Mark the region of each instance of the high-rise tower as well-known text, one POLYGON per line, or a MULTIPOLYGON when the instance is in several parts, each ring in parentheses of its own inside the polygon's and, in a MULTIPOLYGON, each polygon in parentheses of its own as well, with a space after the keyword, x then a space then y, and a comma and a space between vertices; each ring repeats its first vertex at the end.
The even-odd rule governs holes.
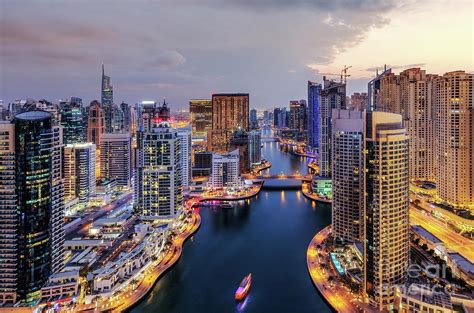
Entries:
POLYGON ((331 177, 331 118, 332 109, 345 109, 346 95, 346 87, 344 83, 339 83, 331 80, 327 80, 324 76, 324 89, 320 91, 321 101, 319 111, 319 160, 320 176, 325 177, 331 177))
POLYGON ((364 175, 364 266, 364 290, 371 304, 381 310, 391 310, 398 287, 406 281, 407 270, 410 258, 409 217, 409 138, 402 124, 402 117, 396 114, 381 112, 368 112, 365 118, 364 175))
POLYGON ((113 117, 114 113, 113 102, 113 87, 111 84, 111 78, 105 74, 104 64, 102 64, 102 68, 101 91, 101 102, 103 107, 105 120, 105 129, 107 133, 113 132, 113 117))
POLYGON ((308 115, 307 119, 308 125, 307 127, 308 131, 308 144, 312 149, 317 150, 319 146, 318 142, 319 140, 319 117, 320 97, 320 93, 322 88, 320 84, 308 80, 308 97, 307 101, 308 105, 308 115))

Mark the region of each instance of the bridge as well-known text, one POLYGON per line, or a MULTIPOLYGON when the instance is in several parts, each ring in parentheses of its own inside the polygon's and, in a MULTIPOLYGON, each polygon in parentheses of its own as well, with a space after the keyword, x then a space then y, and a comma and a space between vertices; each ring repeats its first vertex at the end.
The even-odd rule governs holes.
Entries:
POLYGON ((300 190, 303 182, 310 182, 314 176, 310 174, 304 175, 298 173, 293 174, 287 174, 265 175, 251 175, 253 174, 242 175, 243 179, 251 180, 255 182, 260 181, 264 182, 262 189, 269 190, 283 190, 281 189, 290 190, 300 190))

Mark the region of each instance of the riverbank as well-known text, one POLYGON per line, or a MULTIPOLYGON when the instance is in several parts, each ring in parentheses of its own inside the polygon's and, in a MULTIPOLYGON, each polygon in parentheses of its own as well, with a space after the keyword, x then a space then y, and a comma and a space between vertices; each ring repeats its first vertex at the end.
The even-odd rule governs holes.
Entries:
POLYGON ((212 201, 237 201, 244 200, 255 197, 261 190, 263 185, 263 181, 261 182, 255 182, 251 189, 250 189, 248 193, 241 195, 243 194, 233 195, 213 195, 208 193, 204 193, 199 196, 191 196, 193 197, 191 198, 196 200, 192 202, 195 204, 199 202, 212 201))

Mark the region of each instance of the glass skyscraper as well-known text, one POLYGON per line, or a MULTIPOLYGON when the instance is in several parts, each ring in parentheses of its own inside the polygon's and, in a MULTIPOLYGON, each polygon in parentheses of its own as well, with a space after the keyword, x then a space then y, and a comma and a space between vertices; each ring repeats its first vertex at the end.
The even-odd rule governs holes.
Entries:
POLYGON ((308 126, 307 124, 308 134, 308 146, 316 150, 317 150, 319 146, 318 142, 319 136, 319 115, 320 99, 321 85, 312 81, 308 81, 308 116, 307 120, 308 126))

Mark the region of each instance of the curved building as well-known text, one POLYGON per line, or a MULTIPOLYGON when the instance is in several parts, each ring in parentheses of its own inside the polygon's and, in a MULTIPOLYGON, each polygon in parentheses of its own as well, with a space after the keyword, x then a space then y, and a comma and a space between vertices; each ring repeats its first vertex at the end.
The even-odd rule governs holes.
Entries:
POLYGON ((15 130, 16 185, 18 216, 17 249, 17 268, 18 272, 17 281, 17 293, 21 299, 28 299, 34 292, 39 291, 46 281, 51 273, 52 254, 51 243, 50 222, 52 218, 52 156, 51 152, 54 145, 51 113, 41 111, 31 111, 16 115, 14 120, 15 130))

